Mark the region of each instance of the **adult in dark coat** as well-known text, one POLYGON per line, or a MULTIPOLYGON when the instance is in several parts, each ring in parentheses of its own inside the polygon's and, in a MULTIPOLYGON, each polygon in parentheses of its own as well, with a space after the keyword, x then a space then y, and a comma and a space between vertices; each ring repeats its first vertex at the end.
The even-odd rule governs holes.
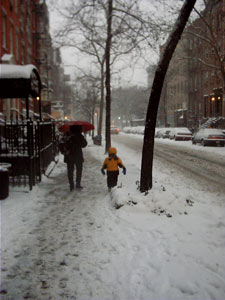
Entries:
POLYGON ((87 142, 81 132, 82 130, 82 126, 78 125, 71 125, 70 128, 70 133, 68 139, 68 151, 66 155, 65 156, 65 161, 67 164, 67 168, 68 178, 71 192, 74 188, 74 178, 73 180, 74 172, 74 166, 76 166, 76 188, 83 188, 81 185, 83 162, 84 162, 82 148, 84 148, 87 146, 87 142))

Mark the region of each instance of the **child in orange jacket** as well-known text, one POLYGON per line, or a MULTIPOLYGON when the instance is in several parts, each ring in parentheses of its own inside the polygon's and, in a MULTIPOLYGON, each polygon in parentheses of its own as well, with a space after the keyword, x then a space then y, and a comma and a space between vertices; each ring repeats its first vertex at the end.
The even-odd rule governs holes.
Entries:
POLYGON ((105 169, 107 169, 107 185, 110 192, 111 188, 117 185, 117 183, 119 172, 119 167, 122 168, 123 168, 123 174, 126 175, 126 169, 121 159, 116 155, 117 153, 117 149, 114 147, 110 147, 108 151, 108 156, 104 161, 101 171, 104 176, 105 174, 105 169))

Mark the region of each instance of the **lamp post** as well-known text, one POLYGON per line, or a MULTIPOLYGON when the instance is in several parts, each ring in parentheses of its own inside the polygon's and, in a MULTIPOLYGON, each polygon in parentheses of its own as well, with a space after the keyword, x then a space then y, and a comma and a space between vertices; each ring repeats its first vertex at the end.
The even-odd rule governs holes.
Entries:
POLYGON ((36 99, 38 101, 39 111, 40 121, 42 121, 42 110, 41 97, 37 96, 36 99))

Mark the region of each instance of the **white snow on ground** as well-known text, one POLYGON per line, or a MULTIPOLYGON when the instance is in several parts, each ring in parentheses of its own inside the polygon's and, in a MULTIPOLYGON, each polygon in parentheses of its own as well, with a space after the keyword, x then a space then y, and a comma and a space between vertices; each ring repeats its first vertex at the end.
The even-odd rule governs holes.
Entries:
MULTIPOLYGON (((105 177, 101 175, 100 168, 105 157, 104 146, 96 146, 89 139, 89 146, 83 150, 85 158, 83 180, 84 190, 69 192, 65 165, 61 157, 57 166, 49 178, 43 176, 42 181, 30 193, 24 193, 25 188, 10 188, 10 196, 1 202, 1 299, 16 300, 22 299, 43 300, 47 299, 110 300, 225 300, 225 196, 219 193, 213 194, 192 180, 167 168, 158 161, 154 161, 154 186, 147 196, 139 193, 136 183, 140 176, 141 155, 122 145, 112 144, 118 149, 118 153, 127 168, 127 176, 120 174, 118 185, 110 194, 107 190, 105 177)), ((225 148, 212 148, 222 156, 225 148)), ((212 151, 211 147, 202 147, 200 151, 212 151)), ((196 147, 184 141, 185 146, 196 147)), ((138 139, 143 137, 133 135, 138 139)))

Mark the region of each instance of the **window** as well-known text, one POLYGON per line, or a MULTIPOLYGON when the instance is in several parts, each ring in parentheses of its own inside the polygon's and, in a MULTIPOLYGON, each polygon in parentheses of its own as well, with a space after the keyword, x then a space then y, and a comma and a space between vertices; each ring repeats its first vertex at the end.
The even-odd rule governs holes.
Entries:
POLYGON ((14 24, 10 23, 10 53, 13 54, 13 45, 14 47, 13 38, 13 25, 14 24))
POLYGON ((3 12, 2 23, 2 47, 5 48, 6 48, 6 40, 7 24, 7 19, 5 14, 3 12))
POLYGON ((16 59, 18 62, 19 58, 19 34, 17 29, 16 31, 16 59))
POLYGON ((193 78, 191 76, 190 81, 190 91, 194 90, 193 89, 193 78))
POLYGON ((27 63, 30 63, 31 65, 32 59, 31 50, 29 47, 27 50, 27 63))
POLYGON ((217 17, 217 24, 219 29, 223 28, 222 27, 222 15, 220 12, 217 17))
POLYGON ((194 37, 194 48, 197 47, 197 39, 198 38, 194 37))
POLYGON ((18 13, 18 0, 14 0, 15 4, 14 3, 15 7, 15 12, 18 13))
POLYGON ((24 44, 21 49, 21 64, 24 64, 25 62, 25 49, 24 44))
POLYGON ((219 70, 217 70, 216 74, 218 79, 219 78, 221 77, 221 71, 219 70))
POLYGON ((10 8, 11 13, 13 10, 13 5, 12 0, 10 0, 9 2, 10 8))
POLYGON ((217 48, 218 46, 218 53, 221 54, 221 40, 219 40, 218 43, 217 48))

